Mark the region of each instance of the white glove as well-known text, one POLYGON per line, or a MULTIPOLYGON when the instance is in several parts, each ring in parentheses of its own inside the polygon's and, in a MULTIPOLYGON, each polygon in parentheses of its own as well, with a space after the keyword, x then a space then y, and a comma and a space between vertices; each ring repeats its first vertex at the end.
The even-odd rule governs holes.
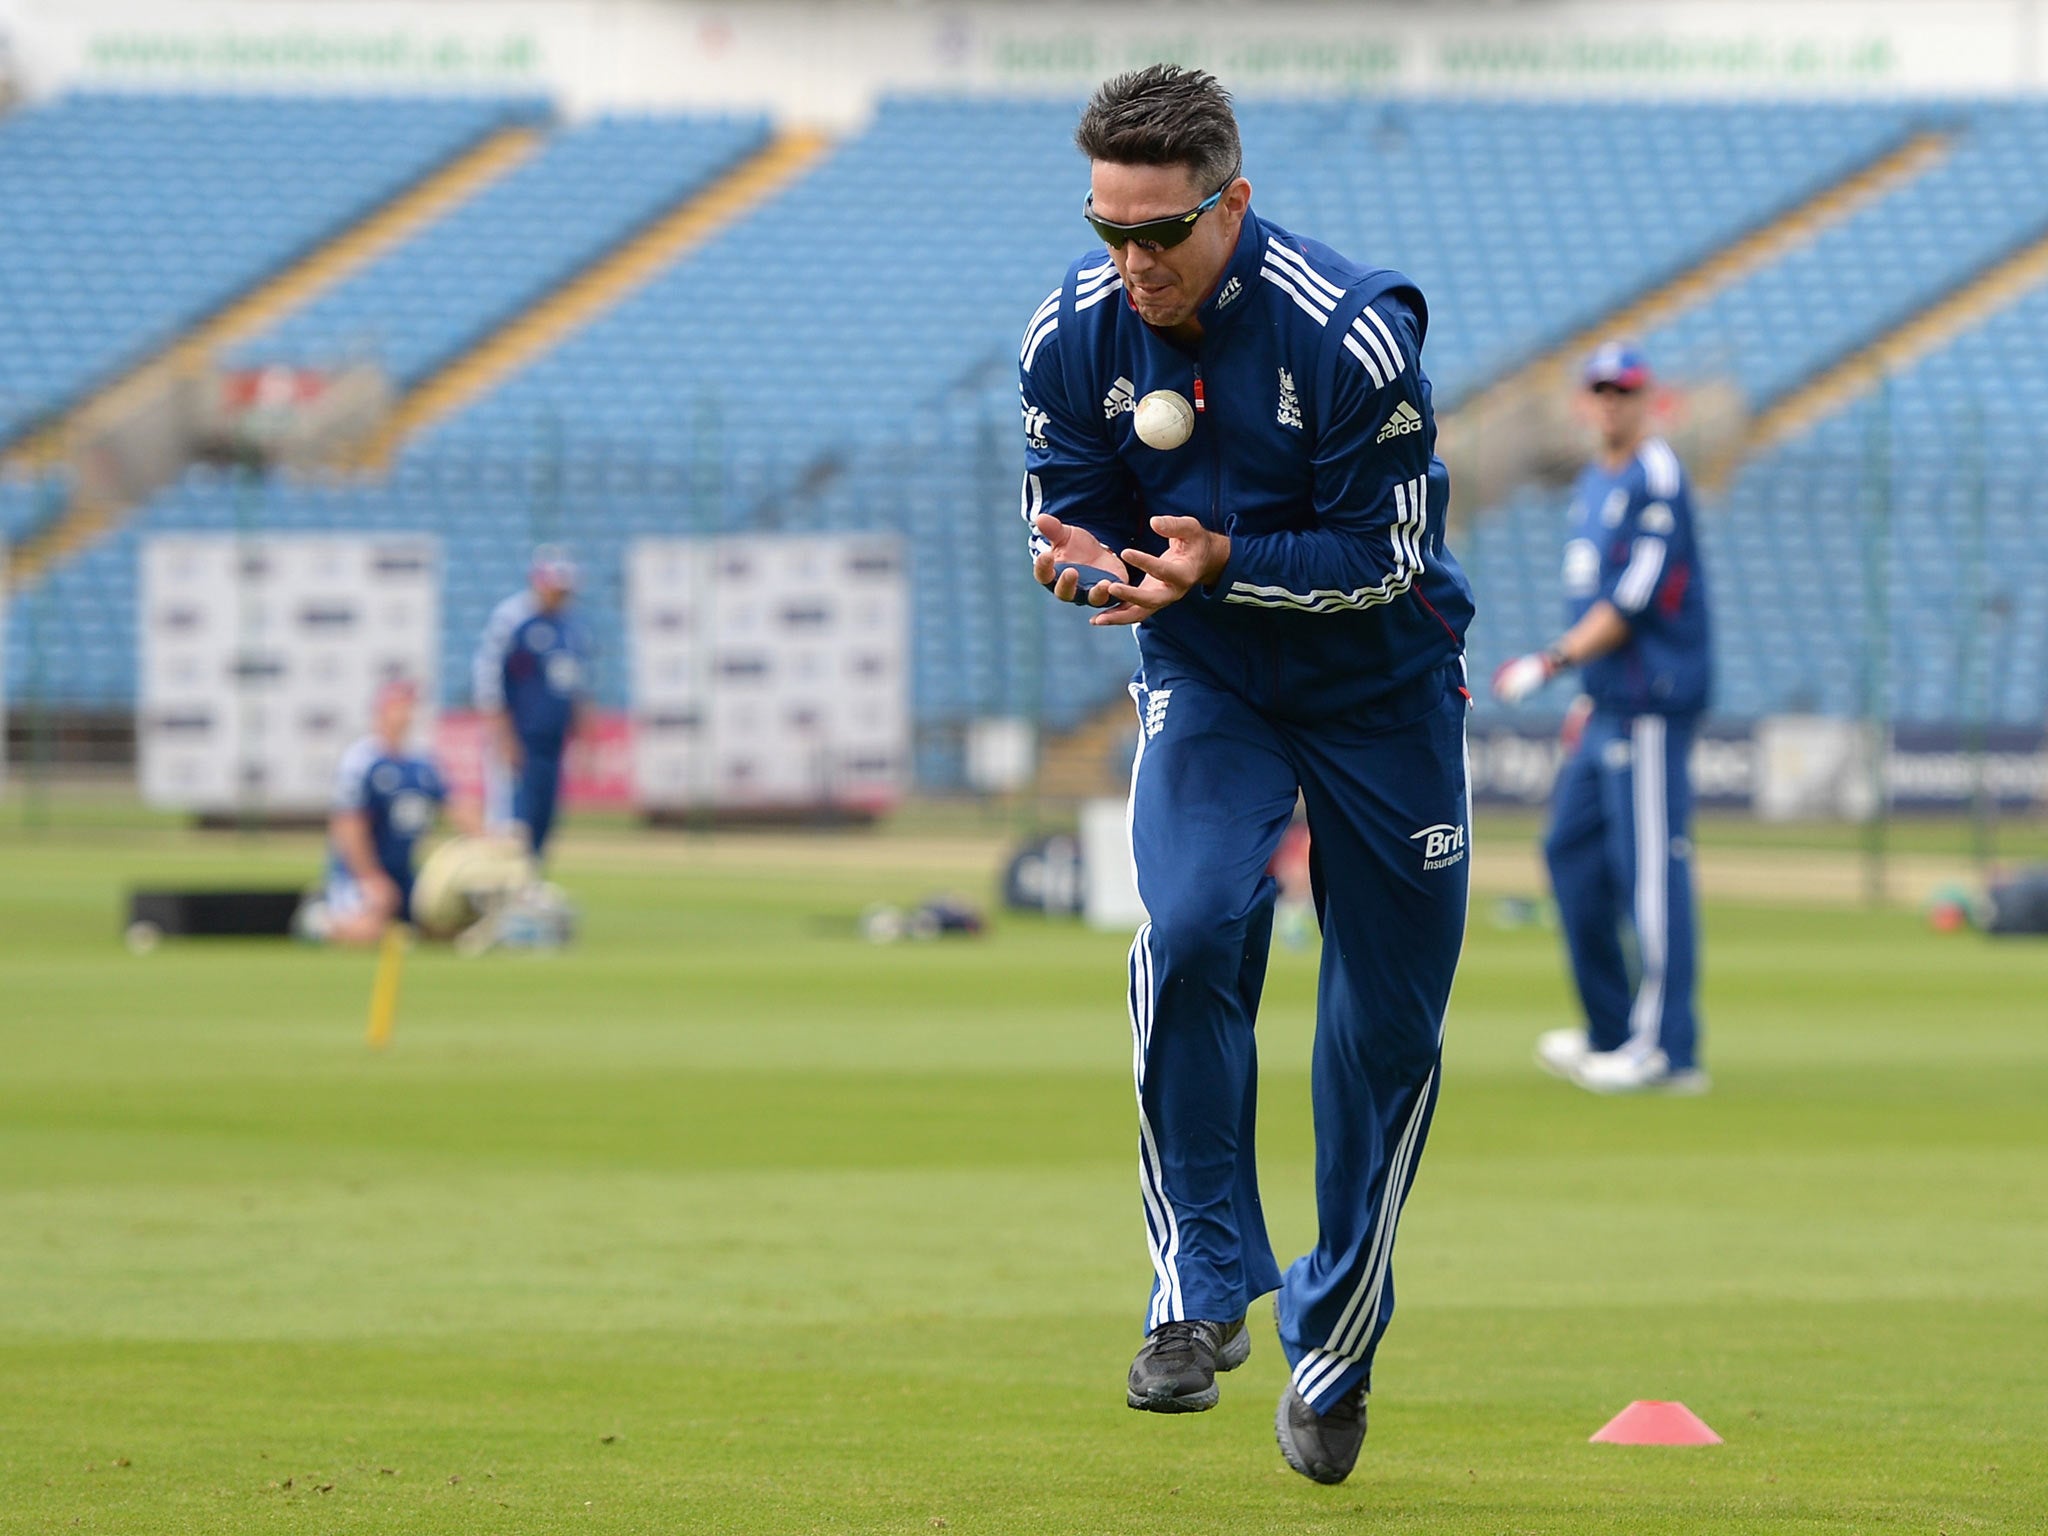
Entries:
POLYGON ((1548 683, 1556 669, 1547 654, 1530 653, 1504 663, 1495 673, 1492 682, 1492 692, 1498 701, 1511 706, 1520 704, 1548 683))

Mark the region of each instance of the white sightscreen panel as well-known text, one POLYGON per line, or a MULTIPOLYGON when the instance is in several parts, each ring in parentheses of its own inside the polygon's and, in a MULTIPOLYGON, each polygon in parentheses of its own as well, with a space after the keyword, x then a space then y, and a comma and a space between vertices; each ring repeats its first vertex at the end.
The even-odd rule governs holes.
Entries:
POLYGON ((632 665, 636 787, 643 806, 736 808, 884 803, 900 796, 909 779, 907 587, 901 558, 888 536, 841 534, 794 537, 754 535, 705 540, 642 540, 628 550, 626 580, 632 665))
POLYGON ((415 728, 417 746, 432 739, 431 707, 439 692, 439 543, 424 536, 302 536, 162 535, 144 543, 139 610, 138 740, 142 794, 153 806, 207 812, 319 813, 328 808, 335 765, 348 744, 368 730, 375 687, 395 675, 420 682, 423 706, 415 728))

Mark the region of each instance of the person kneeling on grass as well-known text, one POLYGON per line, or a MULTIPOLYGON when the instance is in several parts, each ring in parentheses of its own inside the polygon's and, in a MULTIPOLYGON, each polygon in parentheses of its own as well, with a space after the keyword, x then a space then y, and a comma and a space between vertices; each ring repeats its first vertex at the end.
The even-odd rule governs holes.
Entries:
MULTIPOLYGON (((414 848, 449 799, 444 781, 431 759, 413 752, 409 741, 417 700, 417 686, 406 679, 383 684, 375 700, 372 732, 347 749, 340 762, 329 826, 328 866, 324 894, 304 908, 299 928, 303 937, 340 944, 376 944, 393 921, 410 921, 414 848)), ((474 823, 473 807, 458 807, 456 820, 474 823)))

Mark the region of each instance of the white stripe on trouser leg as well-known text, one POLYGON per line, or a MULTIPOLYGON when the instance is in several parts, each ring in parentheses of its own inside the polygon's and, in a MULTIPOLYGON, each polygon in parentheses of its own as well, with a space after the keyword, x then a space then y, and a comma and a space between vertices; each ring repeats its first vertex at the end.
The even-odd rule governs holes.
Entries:
POLYGON ((1312 1404, 1353 1363, 1361 1358, 1377 1319, 1397 1227, 1401 1196, 1413 1165, 1424 1105, 1431 1085, 1428 1080, 1390 1167, 1381 1212, 1368 1252, 1367 1265, 1356 1290, 1325 1345, 1309 1353, 1294 1369, 1297 1391, 1312 1404))
POLYGON ((1126 807, 1126 837, 1134 890, 1141 888, 1138 879, 1135 845, 1135 810, 1139 779, 1146 743, 1145 708, 1140 684, 1135 680, 1126 687, 1137 714, 1138 727, 1126 807))
MULTIPOLYGON (((1465 657, 1461 654, 1458 660, 1461 688, 1467 701, 1461 721, 1461 766, 1464 778, 1464 791, 1462 802, 1468 845, 1473 841, 1474 825, 1472 814, 1472 779, 1469 740, 1469 721, 1472 705, 1468 688, 1469 678, 1465 657)), ((1471 888, 1468 874, 1465 905, 1460 927, 1461 936, 1469 927, 1470 917, 1471 888)), ((1443 1040, 1444 1022, 1440 1021, 1438 1035, 1439 1049, 1443 1040)))
POLYGON ((1130 999, 1134 1046, 1134 1080, 1137 1092, 1140 1139, 1139 1181, 1146 1218, 1148 1246, 1159 1284, 1148 1317, 1148 1333, 1162 1322, 1181 1317, 1181 1294, 1177 1265, 1179 1237, 1175 1215, 1167 1197, 1155 1136, 1144 1108, 1143 1093, 1150 1036, 1153 976, 1149 943, 1151 925, 1142 926, 1132 946, 1130 965, 1130 999))
POLYGON ((1629 1050, 1637 1056, 1646 1055, 1658 1045, 1663 1007, 1668 947, 1667 881, 1669 856, 1665 761, 1666 721, 1660 716, 1642 715, 1633 722, 1633 788, 1636 846, 1634 908, 1641 968, 1640 981, 1632 1008, 1629 1050))
POLYGON ((1401 1203, 1416 1153, 1436 1072, 1434 1068, 1421 1087, 1389 1167, 1383 1197, 1369 1248, 1366 1268, 1326 1345, 1308 1352, 1294 1369, 1293 1376, 1297 1393, 1313 1406, 1320 1392, 1361 1358, 1375 1325, 1391 1258, 1401 1203))
MULTIPOLYGON (((1140 1131, 1140 1188, 1146 1216, 1148 1246, 1159 1284, 1148 1316, 1148 1332, 1165 1322, 1183 1317, 1183 1300, 1177 1266, 1179 1239, 1177 1221, 1166 1188, 1156 1138, 1145 1109, 1143 1097, 1154 1010, 1154 968, 1149 939, 1152 931, 1149 921, 1138 930, 1131 949, 1130 1013, 1133 1031, 1134 1055, 1133 1073, 1140 1131)), ((1136 865, 1134 826, 1136 799, 1145 746, 1143 691, 1135 681, 1129 688, 1140 721, 1133 762, 1126 820, 1135 885, 1136 865)))
MULTIPOLYGON (((1318 1394, 1361 1357, 1376 1322, 1390 1264, 1402 1196, 1418 1151, 1420 1130, 1437 1071, 1433 1069, 1421 1090, 1389 1170, 1388 1180, 1366 1270, 1325 1346, 1309 1351, 1293 1372, 1297 1392, 1313 1405, 1318 1394)), ((1468 723, 1461 722, 1461 758, 1465 775, 1464 818, 1468 833, 1471 826, 1471 783, 1468 723)), ((1439 1050, 1442 1044, 1444 1021, 1440 1018, 1437 1034, 1439 1050)), ((1461 683, 1466 677, 1464 657, 1459 658, 1461 683)), ((1469 918, 1470 891, 1468 885, 1466 911, 1469 918)))

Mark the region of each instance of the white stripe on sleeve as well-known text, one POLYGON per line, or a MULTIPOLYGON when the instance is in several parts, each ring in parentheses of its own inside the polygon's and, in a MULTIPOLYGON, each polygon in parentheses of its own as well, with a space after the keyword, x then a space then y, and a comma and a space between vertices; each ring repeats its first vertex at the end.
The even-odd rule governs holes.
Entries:
POLYGON ((1377 389, 1384 388, 1388 381, 1382 366, 1354 334, 1346 334, 1343 338, 1343 345, 1364 367, 1377 389))
POLYGON ((360 811, 367 803, 367 775, 380 754, 379 743, 372 736, 357 739, 343 754, 337 767, 331 809, 338 812, 360 811))
POLYGON ((1323 301, 1319 294, 1313 295, 1298 278, 1268 263, 1260 269, 1260 276, 1288 295, 1294 303, 1320 325, 1327 325, 1330 313, 1327 301, 1323 301))
POLYGON ((1682 481, 1682 468, 1674 452, 1663 439, 1654 437, 1645 441, 1639 453, 1639 459, 1643 466, 1646 489, 1655 498, 1668 500, 1678 495, 1682 481))
POLYGON ((1633 542, 1630 562, 1616 586, 1614 600, 1616 607, 1627 613, 1640 613, 1654 594, 1663 569, 1667 548, 1665 539, 1641 535, 1633 542))
POLYGON ((503 708, 505 703, 502 670, 514 635, 518 628, 535 610, 532 592, 522 592, 505 599, 493 611, 480 638, 472 666, 473 702, 478 709, 493 710, 503 708))
POLYGON ((1343 297, 1343 290, 1319 273, 1303 255, 1274 240, 1268 244, 1266 252, 1267 261, 1295 275, 1310 292, 1320 292, 1330 308, 1343 297))
POLYGON ((1388 533, 1393 563, 1386 577, 1373 586, 1348 590, 1319 588, 1300 593, 1281 586, 1234 581, 1224 601, 1270 608, 1289 608, 1312 612, 1330 612, 1346 609, 1364 609, 1384 604, 1406 592, 1423 568, 1427 513, 1427 477, 1417 477, 1394 486, 1395 519, 1388 533))
POLYGON ((1405 356, 1398 341, 1380 315, 1369 306, 1363 311, 1356 325, 1362 330, 1369 325, 1377 334, 1384 347, 1386 354, 1392 361, 1391 374, 1396 377, 1405 369, 1405 356))

